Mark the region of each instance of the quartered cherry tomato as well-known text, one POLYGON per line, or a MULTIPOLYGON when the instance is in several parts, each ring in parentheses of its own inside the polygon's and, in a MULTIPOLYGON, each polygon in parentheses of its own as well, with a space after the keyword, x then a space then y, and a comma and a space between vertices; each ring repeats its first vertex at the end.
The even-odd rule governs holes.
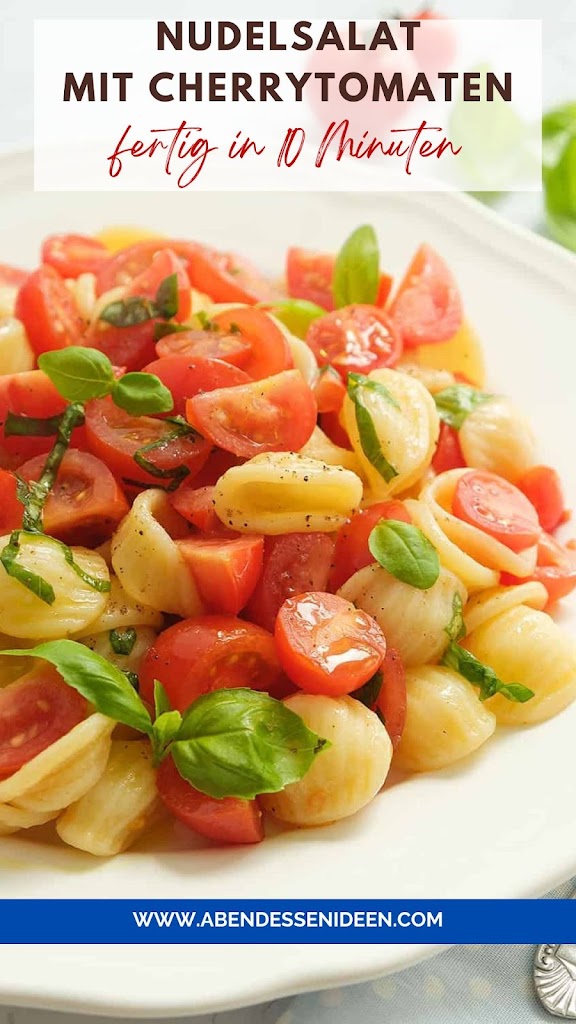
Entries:
POLYGON ((49 664, 43 663, 41 668, 34 670, 0 690, 0 780, 9 777, 76 726, 86 717, 87 701, 74 689, 66 684, 60 675, 49 664))
POLYGON ((457 284, 450 270, 437 252, 428 245, 422 245, 417 251, 415 256, 399 286, 390 306, 389 312, 406 348, 446 341, 454 336, 463 323, 463 308, 457 284))
POLYGON ((180 775, 170 755, 161 762, 157 774, 157 787, 161 799, 171 814, 185 826, 194 832, 217 843, 226 844, 251 844, 261 842, 264 837, 262 815, 256 800, 246 800, 230 797, 216 799, 197 790, 180 775))
POLYGON ((104 264, 110 258, 109 253, 105 246, 96 238, 88 236, 71 234, 50 235, 44 240, 41 252, 42 262, 51 266, 64 278, 76 278, 85 273, 97 274, 104 264))
POLYGON ((500 476, 486 471, 472 470, 459 478, 453 497, 453 511, 454 515, 485 533, 517 553, 537 543, 541 530, 535 508, 518 488, 500 476))

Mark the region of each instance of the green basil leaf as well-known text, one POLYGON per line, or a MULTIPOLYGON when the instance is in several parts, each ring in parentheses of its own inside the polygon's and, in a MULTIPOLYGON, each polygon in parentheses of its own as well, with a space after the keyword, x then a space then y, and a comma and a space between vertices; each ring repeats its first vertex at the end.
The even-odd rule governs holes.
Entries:
POLYGON ((38 418, 14 413, 9 411, 4 422, 4 436, 52 436, 57 434, 61 419, 61 414, 47 418, 38 418))
POLYGON ((131 372, 126 374, 116 381, 112 390, 112 398, 115 404, 133 416, 148 415, 156 413, 172 411, 173 405, 173 399, 170 391, 160 380, 156 375, 149 373, 131 372))
POLYGON ((434 398, 440 418, 450 426, 457 430, 461 428, 468 415, 480 405, 494 397, 468 385, 460 384, 454 384, 437 393, 434 398))
POLYGON ((55 666, 67 684, 74 688, 96 707, 98 711, 117 721, 151 736, 152 724, 149 713, 135 690, 121 670, 79 642, 64 639, 42 643, 29 650, 3 650, 1 654, 17 657, 28 656, 41 658, 55 666))
POLYGON ((398 471, 385 457, 370 413, 364 402, 363 395, 363 388, 374 391, 391 404, 398 408, 398 404, 388 390, 383 385, 360 374, 349 373, 347 392, 355 406, 355 417, 362 449, 367 459, 387 483, 398 475, 398 471))
POLYGON ((166 691, 162 683, 158 680, 154 680, 154 697, 155 715, 157 718, 171 710, 171 705, 166 691))
POLYGON ((9 542, 0 553, 0 562, 8 575, 23 585, 43 602, 49 605, 53 604, 56 596, 53 587, 43 578, 22 566, 17 560, 20 549, 20 538, 23 531, 15 531, 11 536, 9 542))
POLYGON ((92 576, 88 573, 75 561, 72 549, 67 545, 53 538, 48 538, 61 548, 66 563, 71 567, 78 577, 84 581, 90 587, 100 593, 108 593, 111 589, 111 582, 107 579, 92 576))
POLYGON ((375 304, 379 286, 379 250, 375 231, 371 226, 365 225, 355 230, 344 243, 336 259, 332 284, 332 290, 336 309, 355 303, 375 304))
POLYGON ((78 346, 70 346, 65 348, 44 353, 38 357, 38 366, 50 379, 60 394, 69 402, 85 402, 91 399, 104 397, 110 393, 114 385, 114 371, 109 358, 97 349, 78 346))
POLYGON ((175 710, 165 712, 155 719, 153 726, 152 738, 153 752, 153 759, 155 764, 159 764, 168 751, 168 747, 177 736, 181 726, 182 718, 180 712, 175 710))
POLYGON ((137 640, 137 631, 132 627, 125 629, 112 629, 109 633, 109 638, 110 646, 114 653, 118 655, 130 655, 137 640))
POLYGON ((479 661, 473 654, 451 641, 441 663, 446 666, 452 668, 480 690, 479 697, 482 702, 498 693, 509 700, 515 702, 524 703, 534 697, 534 692, 521 684, 516 683, 506 684, 498 678, 493 669, 479 661))
POLYGON ((428 590, 437 582, 440 571, 440 563, 436 549, 422 531, 416 526, 400 521, 384 519, 371 530, 368 543, 369 549, 376 561, 392 575, 401 581, 421 590, 428 590))
POLYGON ((150 299, 134 296, 110 303, 100 314, 99 319, 113 326, 122 328, 135 326, 153 319, 160 315, 156 305, 150 299))
POLYGON ((191 427, 180 417, 174 417, 164 421, 167 425, 171 423, 174 427, 158 439, 139 449, 133 455, 134 460, 139 467, 151 475, 160 479, 168 479, 172 481, 165 490, 174 491, 189 473, 188 467, 183 464, 164 469, 160 468, 146 456, 155 451, 160 451, 169 446, 176 439, 182 437, 194 438, 199 436, 195 430, 191 427))
POLYGON ((199 323, 202 330, 209 331, 218 330, 217 326, 204 310, 200 310, 194 314, 196 319, 199 323))
POLYGON ((179 733, 170 750, 179 773, 200 791, 216 798, 229 796, 251 799, 262 793, 279 791, 289 784, 300 780, 310 768, 317 754, 327 746, 327 742, 308 729, 301 718, 280 702, 261 692, 240 688, 216 690, 197 699, 185 713, 179 733))
POLYGON ((327 311, 314 303, 301 299, 289 299, 272 305, 264 303, 259 304, 260 307, 270 311, 272 315, 282 323, 292 334, 301 339, 305 340, 310 325, 316 320, 326 315, 327 311))
POLYGON ((384 682, 382 671, 379 670, 360 688, 350 693, 350 696, 364 704, 367 708, 372 709, 378 699, 384 682))
POLYGON ((159 314, 164 320, 169 320, 177 314, 179 305, 178 284, 178 277, 175 272, 162 281, 156 293, 156 306, 159 314))
POLYGON ((158 341, 170 334, 175 333, 183 333, 195 330, 195 328, 190 325, 164 321, 157 321, 154 325, 154 340, 158 341))
POLYGON ((453 595, 452 610, 452 615, 449 623, 444 629, 450 640, 456 643, 466 635, 466 629, 463 616, 463 604, 461 596, 457 593, 453 595))

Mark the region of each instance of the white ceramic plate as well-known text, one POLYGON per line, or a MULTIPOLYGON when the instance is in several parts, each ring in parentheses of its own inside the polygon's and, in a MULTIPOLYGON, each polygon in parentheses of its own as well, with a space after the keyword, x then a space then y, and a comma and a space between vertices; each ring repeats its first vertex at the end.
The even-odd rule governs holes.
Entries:
MULTIPOLYGON (((576 819, 574 805, 576 706, 554 720, 530 730, 501 732, 477 757, 451 770, 411 779, 384 792, 363 814, 325 829, 278 834, 257 848, 240 850, 170 849, 155 853, 153 845, 103 862, 75 851, 18 838, 0 840, 0 897, 278 898, 472 898, 537 896, 576 871, 576 819)), ((399 271, 423 238, 438 247, 458 276, 468 311, 485 344, 492 382, 518 399, 540 433, 543 455, 562 471, 572 502, 576 501, 574 386, 576 378, 576 261, 555 247, 508 226, 471 201, 447 195, 156 194, 31 195, 27 162, 12 158, 0 170, 5 185, 0 201, 0 261, 34 263, 41 237, 52 230, 94 230, 111 223, 138 224, 244 251, 269 270, 279 271, 287 244, 335 249, 350 229, 367 220, 378 229, 385 265, 399 271)), ((0 1002, 147 1017, 208 1013, 310 989, 353 982, 402 968, 433 951, 430 946, 111 946, 4 948, 0 960, 0 1002)), ((567 628, 576 629, 576 608, 561 612, 567 628)))

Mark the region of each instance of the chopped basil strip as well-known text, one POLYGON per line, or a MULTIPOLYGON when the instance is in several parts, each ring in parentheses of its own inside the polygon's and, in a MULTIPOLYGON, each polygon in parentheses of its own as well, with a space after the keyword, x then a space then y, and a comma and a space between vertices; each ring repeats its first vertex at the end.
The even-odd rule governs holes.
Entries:
POLYGON ((377 297, 379 285, 379 265, 380 259, 377 239, 374 229, 367 224, 355 230, 344 243, 336 259, 332 284, 332 290, 336 309, 355 303, 374 304, 377 297))
MULTIPOLYGON (((175 333, 184 333, 194 330, 193 326, 171 322, 159 321, 154 324, 154 340, 158 341, 170 334, 175 333)), ((199 317, 200 313, 195 315, 199 317)))
POLYGON ((159 316, 166 320, 170 319, 177 315, 179 303, 178 288, 178 277, 175 272, 162 281, 156 294, 156 306, 159 316))
POLYGON ((133 649, 137 639, 137 632, 132 626, 124 630, 120 629, 112 629, 109 633, 109 638, 110 646, 114 653, 118 655, 130 655, 133 649))
POLYGON ((360 688, 350 693, 350 696, 364 704, 367 708, 372 709, 378 699, 384 681, 382 672, 379 670, 360 688))
POLYGON ((368 544, 370 552, 378 563, 397 579, 420 590, 428 590, 437 582, 441 570, 437 551, 422 531, 416 526, 400 521, 383 519, 370 533, 368 544))
POLYGON ((449 640, 456 643, 466 635, 466 629, 463 616, 463 604, 461 596, 456 593, 453 598, 452 607, 452 616, 448 625, 444 628, 444 632, 448 635, 449 640))
POLYGON ((4 436, 52 436, 57 434, 61 419, 61 415, 57 415, 49 418, 39 418, 16 414, 10 411, 7 415, 4 424, 4 436))
POLYGON ((42 601, 49 605, 53 604, 56 596, 53 587, 46 580, 22 566, 17 560, 20 549, 20 539, 23 531, 14 531, 11 536, 9 542, 0 553, 0 562, 9 576, 23 585, 42 601))
POLYGON ((99 319, 113 326, 123 328, 132 327, 156 318, 159 314, 156 305, 149 299, 133 296, 125 299, 112 302, 101 311, 99 319))
POLYGON ((535 696, 534 692, 522 684, 516 683, 505 684, 490 667, 483 664, 468 651, 451 641, 441 663, 446 666, 452 668, 480 690, 479 697, 481 701, 487 700, 496 694, 500 694, 507 699, 513 702, 523 703, 531 699, 535 696))
POLYGON ((457 430, 461 428, 468 415, 480 405, 493 398, 493 395, 482 392, 471 386, 463 384, 454 384, 435 394, 434 398, 440 418, 450 426, 457 430))
POLYGON ((361 445, 364 454, 370 463, 387 483, 398 475, 398 471, 385 457, 370 413, 364 402, 362 393, 365 388, 375 391, 385 400, 398 407, 393 397, 383 385, 360 374, 350 373, 348 377, 348 385, 347 392, 355 407, 355 417, 361 445))
POLYGON ((155 451, 161 451, 170 445, 175 440, 182 437, 200 436, 185 421, 175 417, 164 422, 173 424, 173 429, 165 434, 160 438, 144 446, 134 453, 133 457, 138 466, 151 475, 160 479, 168 479, 172 481, 166 490, 172 491, 176 489, 184 478, 190 473, 188 467, 182 464, 166 469, 161 469, 146 456, 155 451))
POLYGON ((110 593, 111 585, 109 580, 91 576, 75 561, 72 549, 63 543, 52 538, 49 538, 61 548, 66 562, 73 570, 80 579, 93 589, 101 593, 110 593))

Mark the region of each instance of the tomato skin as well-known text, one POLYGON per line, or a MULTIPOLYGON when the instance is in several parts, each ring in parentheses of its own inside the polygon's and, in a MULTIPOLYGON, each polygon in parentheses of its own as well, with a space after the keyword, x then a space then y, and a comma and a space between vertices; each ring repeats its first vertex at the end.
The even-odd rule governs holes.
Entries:
POLYGON ((400 740, 406 723, 407 702, 405 672, 399 652, 393 648, 388 648, 381 669, 383 680, 383 684, 375 706, 383 717, 386 730, 395 750, 400 740))
POLYGON ((85 273, 98 273, 102 266, 109 258, 109 253, 105 246, 97 238, 81 235, 64 234, 47 236, 44 240, 41 251, 41 262, 51 266, 64 278, 76 278, 85 273))
POLYGON ((397 520, 410 524, 411 517, 403 502, 398 500, 392 500, 375 504, 365 509, 356 511, 347 523, 341 527, 336 536, 333 564, 329 580, 329 589, 335 592, 353 575, 360 569, 374 562, 374 558, 369 549, 368 543, 371 532, 382 519, 397 520))
POLYGON ((86 346, 96 348, 105 354, 115 366, 123 366, 126 372, 140 371, 148 363, 152 362, 156 355, 153 321, 146 321, 132 327, 119 327, 107 324, 104 320, 95 320, 90 325, 84 335, 82 343, 86 346))
POLYGON ((314 388, 314 393, 319 414, 326 413, 339 413, 346 394, 346 387, 339 374, 330 367, 326 367, 319 376, 314 388))
POLYGON ((30 272, 23 269, 4 264, 0 264, 0 286, 19 287, 25 282, 28 277, 30 272))
MULTIPOLYGON (((245 460, 231 453, 215 447, 211 452, 208 459, 201 469, 199 473, 194 476, 194 485, 196 488, 205 487, 212 487, 217 484, 221 476, 229 469, 235 466, 242 464, 245 460)), ((184 481, 182 488, 186 485, 187 481, 184 481)), ((189 480, 188 487, 192 483, 189 480)))
MULTIPOLYGON (((4 427, 9 410, 19 415, 42 418, 47 418, 58 415, 64 411, 67 403, 59 394, 49 378, 40 369, 0 376, 0 448, 3 454, 3 462, 5 466, 15 467, 38 454, 50 452, 54 442, 54 437, 21 436, 5 436, 4 427)), ((84 432, 77 428, 73 433, 73 444, 78 445, 77 439, 84 432)))
POLYGON ((471 470, 459 478, 454 494, 452 511, 454 515, 487 534, 517 553, 537 543, 541 530, 536 511, 523 493, 515 486, 496 474, 484 471, 471 470))
POLYGON ((242 340, 249 343, 251 348, 250 356, 242 363, 242 369, 254 380, 262 379, 292 368, 294 364, 289 344, 284 334, 263 310, 242 307, 230 309, 215 315, 212 321, 223 334, 239 334, 242 340))
POLYGON ((229 844, 254 844, 262 841, 264 837, 262 814, 255 799, 250 801, 231 797, 216 799, 198 791, 180 775, 170 755, 161 762, 157 774, 157 785, 160 798, 173 816, 192 831, 218 843, 229 844))
POLYGON ((464 468, 466 465, 460 444, 457 430, 441 420, 440 427, 440 432, 435 453, 432 460, 432 467, 437 474, 457 468, 464 468))
POLYGON ((174 319, 180 322, 185 322, 189 317, 191 310, 191 297, 190 284, 183 263, 170 248, 161 248, 153 257, 150 265, 132 280, 128 288, 127 295, 146 298, 155 301, 158 290, 163 281, 169 277, 176 275, 177 283, 177 298, 178 304, 174 319))
POLYGON ((329 412, 320 414, 320 426, 323 431, 335 445, 344 449, 353 450, 349 436, 340 422, 338 412, 329 412))
POLYGON ((334 540, 330 535, 319 533, 295 533, 266 537, 264 541, 264 554, 262 572, 245 610, 245 617, 268 631, 273 632, 278 612, 286 599, 308 591, 326 591, 334 547, 334 540))
POLYGON ((565 504, 561 481, 557 472, 551 467, 543 465, 532 466, 517 482, 517 485, 536 509, 540 524, 546 532, 551 532, 555 529, 564 521, 565 513, 565 504))
POLYGON ((404 346, 409 348, 425 344, 439 343, 453 337, 464 322, 462 303, 456 282, 446 264, 436 251, 424 243, 417 251, 392 301, 389 312, 402 338, 404 346))
POLYGON ((169 248, 183 264, 187 272, 189 262, 198 248, 197 244, 192 242, 154 237, 135 243, 116 252, 102 267, 97 276, 96 286, 97 296, 118 286, 128 287, 134 279, 149 268, 156 253, 164 249, 169 248))
POLYGON ((262 569, 264 542, 263 536, 244 536, 232 539, 192 537, 177 541, 177 545, 192 573, 202 601, 208 612, 213 613, 236 615, 244 608, 256 585, 262 569))
POLYGON ((210 536, 238 536, 237 532, 230 531, 219 519, 214 510, 215 486, 208 486, 196 487, 196 479, 190 481, 186 480, 176 491, 169 495, 170 503, 181 516, 203 533, 210 536))
POLYGON ((192 359, 199 358, 213 358, 241 367, 247 362, 252 350, 250 343, 239 334, 226 334, 213 330, 197 330, 191 329, 188 331, 176 332, 167 335, 156 343, 156 353, 159 359, 176 355, 186 356, 192 359))
POLYGON ((159 679, 165 687, 172 707, 182 712, 202 694, 224 688, 246 687, 267 692, 280 699, 286 692, 286 685, 276 651, 273 637, 259 627, 231 616, 219 615, 208 615, 181 621, 161 633, 144 658, 140 672, 140 692, 144 700, 153 703, 153 679, 159 679))
MULTIPOLYGON (((129 509, 128 502, 113 475, 104 463, 89 453, 69 448, 63 459, 55 482, 44 506, 43 521, 45 532, 70 545, 98 546, 110 537, 129 509)), ((39 456, 20 466, 19 475, 26 481, 38 480, 44 467, 45 456, 39 456)))
POLYGON ((548 594, 548 602, 546 607, 557 602, 570 594, 576 587, 576 555, 573 550, 560 544, 548 534, 543 532, 539 539, 537 565, 533 575, 527 579, 519 578, 507 573, 502 573, 500 579, 501 584, 506 586, 517 585, 532 581, 540 582, 546 589, 548 594))
MULTIPOLYGON (((117 478, 158 486, 159 479, 138 465, 134 458, 135 453, 144 446, 170 434, 172 427, 163 420, 150 417, 132 417, 119 408, 108 398, 91 400, 86 405, 86 437, 89 451, 103 462, 117 478)), ((194 476, 207 461, 211 448, 210 443, 196 436, 176 438, 164 447, 145 455, 161 471, 184 465, 188 468, 190 476, 194 476)), ((159 480, 165 485, 166 481, 159 480)))
POLYGON ((250 458, 260 453, 278 451, 298 451, 309 439, 316 424, 317 411, 314 395, 297 369, 280 373, 263 380, 201 394, 189 399, 186 404, 187 421, 215 445, 241 457, 250 458))
POLYGON ((52 350, 80 344, 86 326, 80 314, 73 297, 60 276, 53 267, 44 265, 29 275, 21 286, 16 300, 15 315, 24 325, 30 344, 36 355, 52 350))
POLYGON ((368 373, 377 368, 395 366, 402 353, 402 342, 401 337, 389 315, 374 305, 357 304, 343 307, 312 322, 307 334, 306 341, 316 357, 319 365, 328 363, 338 371, 346 383, 348 372, 368 373))
POLYGON ((0 533, 4 535, 22 527, 23 507, 22 503, 18 501, 17 494, 17 481, 15 475, 11 472, 4 469, 0 469, 0 533))
POLYGON ((143 368, 143 372, 151 373, 157 376, 171 392, 174 400, 174 409, 164 416, 185 415, 187 399, 197 394, 217 389, 249 383, 251 379, 243 371, 221 360, 204 358, 192 359, 184 355, 174 355, 155 360, 143 368))
POLYGON ((278 297, 278 292, 269 281, 265 278, 246 260, 232 253, 220 252, 206 246, 197 245, 187 267, 189 279, 193 288, 210 296, 215 303, 234 302, 250 304, 272 301, 278 297))
POLYGON ((67 733, 85 718, 88 706, 86 700, 75 690, 66 684, 56 670, 44 662, 41 669, 36 669, 0 690, 0 779, 6 778, 18 771, 22 766, 67 733))
MULTIPOLYGON (((291 246, 287 251, 286 260, 286 275, 288 294, 293 298, 302 299, 312 302, 329 312, 335 309, 332 285, 336 260, 336 255, 291 246)), ((392 278, 382 272, 375 305, 384 307, 392 286, 392 278)))

